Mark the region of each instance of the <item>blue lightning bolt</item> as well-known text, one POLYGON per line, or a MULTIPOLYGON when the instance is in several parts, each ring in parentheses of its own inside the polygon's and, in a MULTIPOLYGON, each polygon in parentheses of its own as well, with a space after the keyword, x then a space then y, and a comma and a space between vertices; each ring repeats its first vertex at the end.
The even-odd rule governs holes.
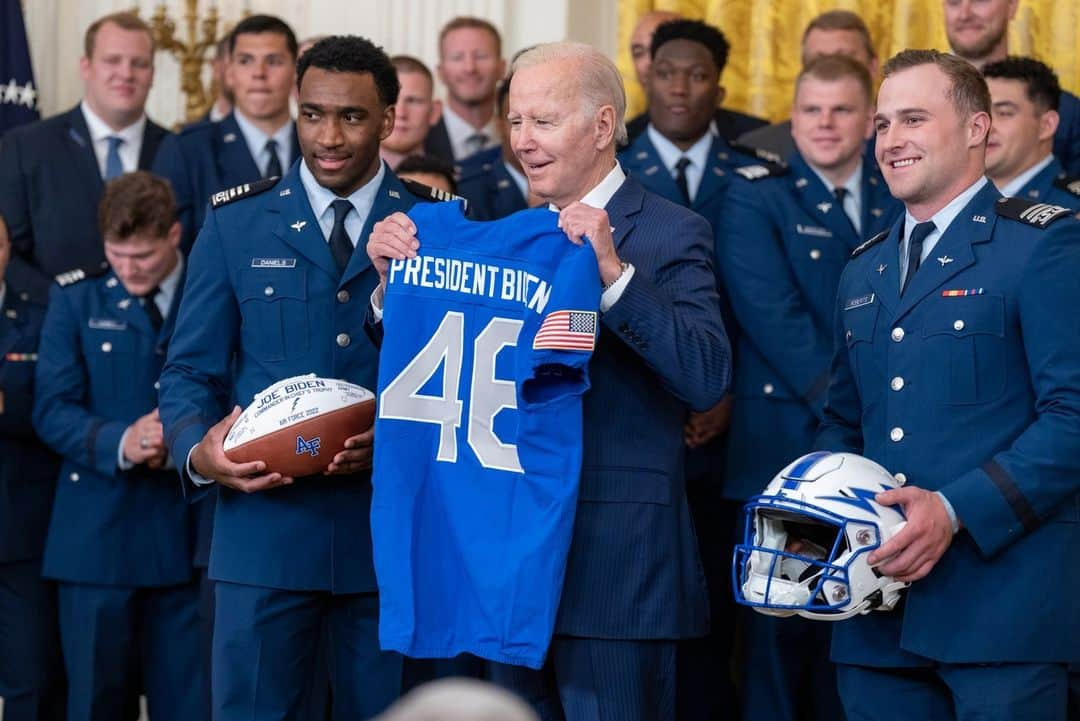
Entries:
POLYGON ((849 497, 844 495, 830 496, 823 496, 820 500, 832 500, 853 506, 869 512, 876 516, 879 515, 873 502, 877 491, 854 488, 849 488, 845 490, 855 497, 849 497))

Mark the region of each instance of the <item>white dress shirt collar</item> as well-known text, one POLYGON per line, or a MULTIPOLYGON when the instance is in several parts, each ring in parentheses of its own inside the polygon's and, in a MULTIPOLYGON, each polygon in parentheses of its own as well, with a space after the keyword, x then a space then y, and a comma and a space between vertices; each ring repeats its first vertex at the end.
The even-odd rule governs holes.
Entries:
MULTIPOLYGON (((387 172, 387 167, 384 161, 380 161, 379 169, 374 177, 367 183, 345 198, 350 201, 354 209, 346 216, 345 227, 346 231, 355 248, 358 241, 358 237, 373 207, 378 190, 382 184, 387 172)), ((300 178, 312 210, 322 231, 324 239, 328 240, 333 227, 334 215, 331 203, 340 198, 334 192, 320 185, 308 168, 306 162, 300 161, 300 178)))
POLYGON ((260 174, 264 175, 271 159, 265 143, 272 138, 277 142, 277 152, 283 173, 289 168, 291 160, 293 121, 290 119, 271 135, 268 135, 258 128, 237 109, 234 109, 234 117, 240 130, 250 154, 259 170, 260 174))
POLYGON ((999 188, 999 192, 1006 197, 1012 197, 1019 196, 1027 184, 1039 173, 1054 161, 1054 154, 1049 154, 1041 161, 1022 173, 1004 186, 999 188))
POLYGON ((707 163, 714 136, 712 132, 707 132, 703 135, 686 151, 681 150, 672 142, 655 129, 652 123, 649 123, 645 131, 656 149, 661 161, 670 174, 674 178, 677 172, 676 165, 681 157, 686 157, 691 161, 685 170, 689 200, 693 202, 701 183, 707 163))
POLYGON ((101 176, 105 175, 108 150, 108 138, 113 135, 124 140, 118 150, 124 172, 131 172, 137 169, 147 118, 144 113, 135 123, 115 131, 89 107, 84 99, 79 105, 87 126, 101 176))
MULTIPOLYGON (((985 176, 980 176, 973 184, 959 194, 951 201, 928 220, 933 222, 936 228, 924 239, 920 262, 925 261, 932 252, 937 243, 960 212, 989 181, 985 176)), ((899 258, 901 283, 905 277, 907 265, 908 245, 912 231, 919 222, 909 212, 905 212, 904 226, 899 258)))
MULTIPOLYGON (((862 203, 862 183, 864 163, 860 156, 857 167, 841 186, 847 190, 843 203, 843 209, 851 221, 857 233, 861 233, 862 203)), ((826 187, 830 194, 835 195, 836 185, 831 181, 812 164, 807 160, 807 165, 826 187)))

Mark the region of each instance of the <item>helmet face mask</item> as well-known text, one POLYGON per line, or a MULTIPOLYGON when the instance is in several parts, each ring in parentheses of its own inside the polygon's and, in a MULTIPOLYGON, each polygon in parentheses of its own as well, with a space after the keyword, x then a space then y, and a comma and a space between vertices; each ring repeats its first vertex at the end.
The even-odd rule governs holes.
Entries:
POLYGON ((871 552, 902 528, 905 519, 898 508, 878 505, 873 499, 878 492, 898 487, 896 480, 876 463, 857 455, 820 452, 801 457, 777 475, 762 494, 751 499, 745 506, 746 522, 743 542, 736 547, 733 563, 735 600, 767 615, 786 616, 797 615, 818 620, 839 620, 876 609, 890 610, 899 599, 899 591, 907 585, 880 574, 865 561, 871 552))

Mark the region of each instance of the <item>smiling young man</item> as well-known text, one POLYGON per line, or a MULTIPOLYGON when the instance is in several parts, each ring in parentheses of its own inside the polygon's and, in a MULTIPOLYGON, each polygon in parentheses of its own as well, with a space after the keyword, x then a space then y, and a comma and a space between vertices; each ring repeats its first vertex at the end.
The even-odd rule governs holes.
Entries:
POLYGON ((290 114, 290 92, 294 85, 297 42, 292 29, 279 18, 267 15, 253 15, 241 20, 229 35, 225 79, 233 97, 233 111, 219 121, 196 123, 163 142, 154 165, 155 172, 169 179, 176 195, 183 232, 182 249, 188 253, 203 223, 208 201, 214 193, 262 178, 282 176, 299 155, 295 126, 290 114))
MULTIPOLYGON (((810 450, 822 415, 832 353, 833 307, 840 275, 852 250, 865 239, 889 227, 900 213, 900 205, 891 197, 877 167, 865 159, 864 148, 872 130, 872 78, 863 63, 837 53, 813 58, 797 76, 791 123, 796 149, 788 165, 754 163, 737 169, 726 196, 717 233, 717 260, 737 323, 734 403, 723 484, 725 499, 741 503, 761 492, 764 482, 786 464, 810 450)), ((775 618, 744 610, 743 718, 801 719, 803 708, 815 708, 815 719, 841 718, 834 668, 828 661, 829 625, 796 618, 775 618)))
POLYGON ((67 273, 54 286, 40 341, 33 420, 40 437, 63 457, 42 566, 43 575, 58 582, 59 625, 68 685, 67 718, 71 721, 127 719, 144 689, 152 717, 166 719, 205 718, 209 710, 207 670, 201 653, 197 611, 199 589, 192 561, 191 509, 182 495, 164 441, 158 409, 157 383, 172 332, 183 284, 183 260, 179 252, 180 228, 168 183, 146 172, 135 172, 107 184, 100 208, 100 227, 111 272, 95 279, 67 273))
POLYGON ((406 157, 424 154, 424 143, 429 131, 441 116, 441 102, 434 100, 434 79, 431 72, 423 62, 411 56, 400 55, 390 58, 395 67, 401 89, 395 108, 395 119, 393 131, 380 146, 381 156, 393 170, 406 157))
MULTIPOLYGON (((981 69, 987 64, 1005 59, 1008 55, 1008 24, 1015 16, 1019 6, 1019 0, 943 0, 943 11, 946 33, 950 47, 954 53, 981 69)), ((1059 122, 1054 138, 1053 148, 1055 156, 1059 159, 1067 172, 1073 175, 1080 175, 1080 98, 1062 89, 1059 102, 1059 122)))
POLYGON ((1066 176, 1061 164, 1053 155, 1053 141, 1060 118, 1058 111, 1060 88, 1056 74, 1046 65, 1032 58, 1011 57, 985 65, 982 70, 991 94, 992 106, 992 124, 987 147, 987 175, 1004 196, 1015 196, 1076 208, 1080 202, 1080 184, 1066 176))
POLYGON ((877 495, 878 503, 900 506, 908 521, 903 529, 867 558, 883 574, 911 583, 901 610, 856 617, 833 625, 832 657, 838 664, 838 686, 848 720, 1066 720, 1067 665, 1080 650, 1080 615, 1073 600, 1080 587, 1080 570, 1072 558, 1080 538, 1080 341, 1070 309, 1080 305, 1080 225, 1065 208, 1018 198, 1004 199, 985 176, 985 146, 990 127, 991 96, 978 70, 958 57, 930 50, 905 50, 886 63, 875 117, 877 158, 891 193, 904 203, 906 213, 890 229, 859 246, 842 274, 836 299, 832 376, 816 447, 864 454, 895 474, 904 487, 877 495), (1049 581, 1056 590, 1031 596, 1049 581))
POLYGON ((396 71, 383 51, 363 38, 338 36, 319 40, 298 61, 299 117, 297 121, 301 158, 280 181, 263 180, 217 196, 192 252, 185 299, 161 383, 162 417, 167 440, 191 490, 215 482, 219 488, 209 571, 216 584, 216 615, 213 643, 214 718, 220 721, 292 718, 298 713, 325 624, 335 718, 371 718, 398 697, 401 678, 401 657, 380 652, 377 637, 377 598, 369 532, 372 432, 361 434, 328 463, 324 475, 293 479, 268 471, 262 462, 235 465, 223 456, 222 441, 240 411, 225 407, 222 390, 232 388, 234 398, 246 399, 278 380, 310 372, 376 388, 378 351, 362 331, 368 300, 379 279, 366 255, 353 249, 377 219, 412 206, 412 196, 379 158, 379 145, 391 132, 399 89, 396 71))
POLYGON ((105 182, 125 172, 149 168, 167 131, 145 117, 145 103, 154 75, 154 45, 149 25, 131 13, 115 13, 98 19, 86 30, 79 70, 85 93, 78 106, 62 114, 10 131, 0 144, 0 212, 9 227, 13 253, 8 275, 13 285, 45 304, 54 275, 74 270, 100 274, 107 265, 97 225, 98 204, 105 182))

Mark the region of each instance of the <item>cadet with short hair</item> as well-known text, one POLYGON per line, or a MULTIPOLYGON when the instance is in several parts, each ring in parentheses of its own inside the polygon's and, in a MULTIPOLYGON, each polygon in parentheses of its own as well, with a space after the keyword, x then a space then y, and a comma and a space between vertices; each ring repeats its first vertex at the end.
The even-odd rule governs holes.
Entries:
POLYGON ((434 80, 431 72, 422 61, 408 55, 399 55, 391 57, 401 88, 395 108, 395 119, 393 131, 380 146, 380 154, 393 170, 405 157, 424 154, 425 141, 431 128, 441 118, 441 102, 434 99, 434 80))
POLYGON ((1067 667, 1080 650, 1080 614, 1074 600, 1080 589, 1080 570, 1074 557, 1080 539, 1080 341, 1070 309, 1080 306, 1080 225, 1067 209, 1019 198, 1005 199, 985 177, 985 145, 990 126, 991 97, 979 71, 958 57, 930 50, 905 50, 886 63, 875 118, 877 159, 891 191, 907 210, 890 228, 857 248, 842 275, 836 300, 832 373, 817 448, 859 453, 881 464, 904 485, 876 496, 877 503, 901 507, 906 526, 866 557, 882 574, 910 583, 900 610, 859 616, 833 625, 832 657, 838 664, 838 686, 848 720, 890 721, 910 718, 1066 721, 1067 667))
POLYGON ((183 260, 178 248, 181 232, 169 183, 142 170, 119 177, 106 186, 100 209, 100 227, 111 272, 93 279, 80 272, 62 275, 53 290, 42 331, 33 418, 38 434, 63 457, 43 561, 43 575, 58 581, 60 633, 69 688, 67 710, 68 721, 112 721, 129 717, 144 689, 154 719, 204 719, 210 710, 197 616, 198 586, 192 561, 191 511, 178 484, 164 440, 158 412, 158 379, 172 333, 182 290, 183 260))

